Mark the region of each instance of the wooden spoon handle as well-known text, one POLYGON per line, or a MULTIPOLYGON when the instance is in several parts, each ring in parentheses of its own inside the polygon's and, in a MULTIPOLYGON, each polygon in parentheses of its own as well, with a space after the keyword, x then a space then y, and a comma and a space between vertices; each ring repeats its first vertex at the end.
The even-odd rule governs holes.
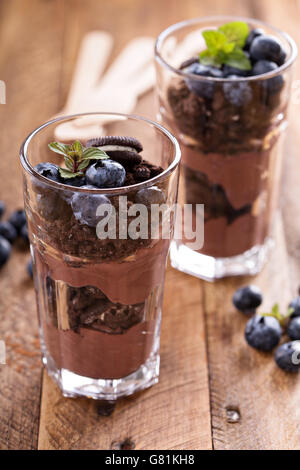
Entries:
POLYGON ((113 44, 113 39, 111 35, 105 32, 99 31, 92 31, 87 34, 82 41, 68 97, 66 105, 64 109, 60 114, 72 114, 73 112, 78 110, 78 105, 82 100, 82 95, 88 93, 95 87, 103 72, 111 52, 113 44))

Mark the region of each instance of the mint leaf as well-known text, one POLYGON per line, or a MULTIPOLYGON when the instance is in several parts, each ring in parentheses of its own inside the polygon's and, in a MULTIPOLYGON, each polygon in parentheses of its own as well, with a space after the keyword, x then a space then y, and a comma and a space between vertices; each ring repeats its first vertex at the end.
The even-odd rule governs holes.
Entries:
POLYGON ((67 156, 65 156, 64 160, 67 168, 72 171, 73 169, 73 159, 71 157, 67 156))
POLYGON ((233 21, 235 22, 230 22, 223 25, 218 28, 218 30, 222 32, 225 36, 227 39, 227 41, 233 43, 240 48, 243 48, 246 42, 246 40, 249 34, 249 27, 247 23, 238 21, 233 21))
POLYGON ((110 157, 102 150, 96 147, 92 147, 84 148, 80 141, 77 140, 71 145, 55 142, 48 144, 48 147, 54 152, 64 156, 66 168, 59 168, 59 173, 62 178, 73 178, 77 176, 82 176, 92 160, 106 159, 110 157))
POLYGON ((70 150, 70 146, 69 145, 57 142, 53 142, 49 144, 48 145, 49 149, 61 155, 67 155, 68 151, 70 150))
POLYGON ((77 172, 73 173, 72 171, 61 168, 59 168, 59 172, 61 177, 65 179, 74 178, 78 176, 82 176, 82 172, 77 172))
POLYGON ((228 42, 226 37, 224 33, 216 31, 217 30, 207 30, 202 33, 206 43, 208 49, 212 55, 216 55, 219 50, 222 50, 226 43, 228 42))
POLYGON ((82 156, 82 160, 91 160, 106 159, 110 157, 102 150, 96 147, 89 147, 91 148, 86 148, 83 152, 82 156))
POLYGON ((78 166, 78 170, 85 170, 88 166, 90 164, 90 160, 88 159, 84 159, 86 160, 81 160, 81 161, 78 166))
POLYGON ((251 63, 250 61, 242 49, 237 48, 231 52, 226 58, 224 63, 232 67, 234 67, 243 70, 251 70, 251 63))
POLYGON ((218 60, 217 56, 215 56, 207 49, 200 53, 200 61, 203 65, 207 66, 211 66, 220 67, 222 64, 218 62, 218 60))
POLYGON ((79 157, 81 156, 83 151, 83 147, 80 141, 75 141, 72 145, 72 151, 76 153, 79 157))
POLYGON ((199 60, 203 65, 219 67, 225 64, 244 70, 251 70, 251 64, 248 58, 242 49, 249 34, 249 28, 246 22, 235 21, 225 24, 219 27, 218 30, 207 30, 202 33, 208 48, 200 53, 199 60))
POLYGON ((285 315, 281 313, 280 312, 278 303, 276 303, 272 308, 272 309, 270 313, 263 313, 260 315, 265 316, 271 316, 277 319, 281 325, 284 325, 285 321, 291 316, 294 311, 294 309, 292 308, 288 308, 288 310, 286 314, 285 315))

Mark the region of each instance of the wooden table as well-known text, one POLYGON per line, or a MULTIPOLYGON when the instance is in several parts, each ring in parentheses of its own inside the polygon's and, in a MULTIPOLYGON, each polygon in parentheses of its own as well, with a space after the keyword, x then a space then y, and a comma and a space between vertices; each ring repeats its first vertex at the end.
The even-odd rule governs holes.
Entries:
MULTIPOLYGON (((243 338, 245 318, 233 309, 230 299, 234 290, 249 279, 228 279, 212 284, 204 282, 169 269, 167 275, 162 333, 162 358, 160 384, 132 398, 120 400, 115 408, 84 399, 64 399, 41 367, 33 286, 26 273, 27 253, 17 246, 10 261, 0 272, 0 339, 5 339, 7 346, 7 365, 0 366, 0 449, 115 449, 124 448, 149 449, 300 449, 300 377, 288 375, 277 369, 271 357, 248 348, 243 338)), ((155 36, 167 25, 186 18, 216 14, 236 14, 260 18, 287 31, 300 43, 300 6, 298 1, 250 0, 179 1, 173 0, 0 0, 0 78, 7 84, 7 105, 0 105, 1 135, 0 181, 0 198, 5 200, 10 211, 22 205, 21 174, 17 156, 20 143, 30 130, 57 112, 64 105, 81 39, 88 30, 97 29, 111 31, 115 38, 115 56, 130 38, 144 34, 155 36)), ((283 215, 276 225, 276 247, 266 268, 253 282, 264 287, 266 309, 277 299, 284 308, 290 298, 296 294, 300 278, 300 222, 298 202, 300 198, 299 126, 297 122, 298 105, 294 96, 286 148, 281 206, 283 215)), ((137 111, 143 113, 154 97, 148 94, 138 106, 137 111)))

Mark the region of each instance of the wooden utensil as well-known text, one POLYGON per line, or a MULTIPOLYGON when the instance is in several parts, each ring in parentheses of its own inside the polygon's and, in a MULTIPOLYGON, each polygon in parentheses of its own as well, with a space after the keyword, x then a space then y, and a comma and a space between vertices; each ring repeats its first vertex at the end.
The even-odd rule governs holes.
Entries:
MULTIPOLYGON (((65 108, 58 114, 71 114, 102 111, 111 112, 130 113, 134 110, 138 98, 153 87, 155 80, 154 66, 152 62, 154 43, 153 38, 142 37, 132 40, 119 55, 100 80, 100 76, 103 72, 112 48, 112 38, 106 33, 94 32, 88 34, 83 40, 74 74, 68 99, 65 108), (89 63, 94 64, 90 73, 89 63)), ((96 135, 101 135, 102 130, 97 119, 97 122, 92 116, 88 118, 79 118, 71 122, 60 124, 55 131, 55 139, 64 141, 78 139, 87 139, 96 135)), ((103 119, 103 124, 109 121, 103 119)))

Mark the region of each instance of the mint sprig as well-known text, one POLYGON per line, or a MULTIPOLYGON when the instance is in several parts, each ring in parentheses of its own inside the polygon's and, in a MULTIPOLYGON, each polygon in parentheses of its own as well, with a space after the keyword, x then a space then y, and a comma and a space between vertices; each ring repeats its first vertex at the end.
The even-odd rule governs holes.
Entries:
POLYGON ((200 62, 204 65, 219 67, 226 64, 239 69, 246 70, 251 70, 251 63, 243 49, 249 34, 249 28, 246 22, 235 21, 222 25, 216 30, 207 30, 202 33, 208 48, 201 52, 199 58, 200 62))
POLYGON ((78 176, 82 176, 89 165, 93 160, 106 159, 110 157, 102 150, 98 148, 92 147, 84 147, 80 141, 76 141, 72 144, 66 144, 58 142, 53 142, 48 145, 49 149, 54 152, 65 157, 64 158, 66 168, 59 168, 60 175, 63 179, 74 178, 78 176))
POLYGON ((283 326, 286 320, 293 314, 294 310, 293 308, 288 308, 288 309, 286 314, 283 314, 280 312, 278 303, 276 303, 272 308, 271 312, 267 313, 262 313, 261 316, 271 316, 277 319, 282 326, 283 326))

